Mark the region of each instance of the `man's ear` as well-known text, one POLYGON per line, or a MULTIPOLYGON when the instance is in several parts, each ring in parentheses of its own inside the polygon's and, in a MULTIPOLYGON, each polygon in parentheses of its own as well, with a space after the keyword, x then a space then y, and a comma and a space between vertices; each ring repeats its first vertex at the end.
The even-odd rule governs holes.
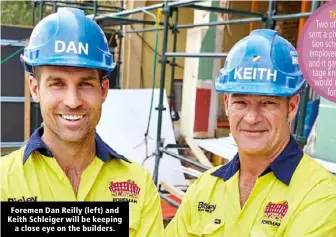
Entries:
POLYGON ((108 92, 109 88, 109 82, 108 78, 102 78, 101 82, 102 90, 103 102, 105 102, 108 92))
POLYGON ((30 92, 32 96, 32 97, 36 103, 39 103, 40 101, 39 84, 37 78, 36 78, 33 76, 29 76, 29 82, 30 92))
POLYGON ((293 95, 293 96, 289 98, 288 107, 288 121, 291 122, 295 117, 298 111, 299 106, 300 102, 300 95, 298 94, 297 94, 293 95))
POLYGON ((228 116, 228 105, 229 101, 230 97, 229 99, 229 94, 224 94, 223 96, 224 100, 224 104, 226 116, 228 116))

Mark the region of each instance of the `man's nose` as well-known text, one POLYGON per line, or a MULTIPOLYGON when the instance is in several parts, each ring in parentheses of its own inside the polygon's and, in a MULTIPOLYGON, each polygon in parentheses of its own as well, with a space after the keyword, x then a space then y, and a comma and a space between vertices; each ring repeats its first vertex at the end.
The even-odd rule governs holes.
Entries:
POLYGON ((77 108, 82 105, 82 99, 80 94, 78 90, 74 87, 68 87, 68 88, 64 96, 63 103, 70 108, 74 108, 73 109, 77 108))
POLYGON ((262 121, 263 120, 263 116, 262 115, 257 107, 253 107, 249 108, 249 109, 247 113, 244 117, 244 119, 247 123, 252 124, 256 124, 262 121))

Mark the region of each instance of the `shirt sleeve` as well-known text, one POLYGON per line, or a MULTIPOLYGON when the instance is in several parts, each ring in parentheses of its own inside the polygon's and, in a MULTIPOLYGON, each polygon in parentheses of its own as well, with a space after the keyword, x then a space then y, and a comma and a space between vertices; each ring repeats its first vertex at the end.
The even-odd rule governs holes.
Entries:
POLYGON ((298 236, 303 237, 332 237, 336 236, 336 193, 335 195, 331 195, 321 198, 319 198, 302 207, 292 218, 292 220, 289 224, 285 232, 284 237, 294 237, 298 236))
POLYGON ((191 210, 192 199, 190 198, 194 196, 193 194, 197 181, 191 185, 187 190, 183 198, 182 202, 177 211, 174 217, 166 227, 164 237, 177 237, 181 236, 185 237, 189 237, 188 228, 190 220, 191 210))
POLYGON ((3 189, 0 190, 1 194, 1 201, 8 201, 8 199, 3 189))
POLYGON ((1 201, 8 201, 7 193, 5 192, 8 192, 7 185, 6 186, 7 180, 7 176, 8 176, 5 168, 3 162, 5 158, 5 156, 1 157, 0 156, 1 161, 0 159, 0 187, 1 197, 1 201))
POLYGON ((163 219, 161 206, 160 197, 152 179, 150 174, 147 172, 147 183, 146 188, 145 201, 144 206, 141 213, 141 220, 138 228, 134 236, 135 237, 162 237, 164 229, 163 224, 163 219))

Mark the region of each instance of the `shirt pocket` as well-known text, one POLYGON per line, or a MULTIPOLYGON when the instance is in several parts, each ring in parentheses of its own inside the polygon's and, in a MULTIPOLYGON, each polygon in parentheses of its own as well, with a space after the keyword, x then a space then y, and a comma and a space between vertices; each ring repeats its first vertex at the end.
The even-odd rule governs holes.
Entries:
POLYGON ((210 237, 223 236, 224 230, 224 222, 222 222, 219 224, 217 224, 209 222, 209 220, 199 220, 188 227, 188 233, 198 237, 210 237))
MULTIPOLYGON (((135 233, 139 228, 141 217, 141 212, 140 208, 139 208, 135 205, 129 204, 130 211, 129 220, 129 229, 131 233, 133 232, 135 233)), ((131 234, 130 236, 132 236, 131 234)))
POLYGON ((260 225, 256 225, 258 226, 253 226, 251 231, 250 233, 250 237, 281 237, 283 233, 280 233, 278 230, 280 229, 277 227, 268 226, 260 225))

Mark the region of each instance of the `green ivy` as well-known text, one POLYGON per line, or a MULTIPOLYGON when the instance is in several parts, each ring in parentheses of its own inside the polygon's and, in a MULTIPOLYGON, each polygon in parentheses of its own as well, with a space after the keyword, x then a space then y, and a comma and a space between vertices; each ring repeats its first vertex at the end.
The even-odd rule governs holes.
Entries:
MULTIPOLYGON (((31 1, 2 1, 1 4, 1 23, 3 24, 16 25, 24 25, 31 26, 32 24, 32 10, 31 1)), ((38 18, 38 11, 36 11, 36 15, 38 18)))
MULTIPOLYGON (((0 1, 1 9, 1 24, 8 25, 14 25, 31 26, 33 25, 32 4, 33 1, 0 1)), ((109 1, 99 1, 98 5, 103 5, 116 6, 120 7, 120 1, 115 0, 109 1)), ((43 17, 53 13, 53 6, 47 6, 43 5, 43 17)), ((38 0, 35 9, 35 24, 40 21, 39 5, 38 0)), ((94 12, 91 10, 85 10, 85 14, 91 14, 94 12)), ((73 0, 69 0, 66 2, 78 2, 73 0)), ((58 1, 61 2, 63 1, 58 1)))

